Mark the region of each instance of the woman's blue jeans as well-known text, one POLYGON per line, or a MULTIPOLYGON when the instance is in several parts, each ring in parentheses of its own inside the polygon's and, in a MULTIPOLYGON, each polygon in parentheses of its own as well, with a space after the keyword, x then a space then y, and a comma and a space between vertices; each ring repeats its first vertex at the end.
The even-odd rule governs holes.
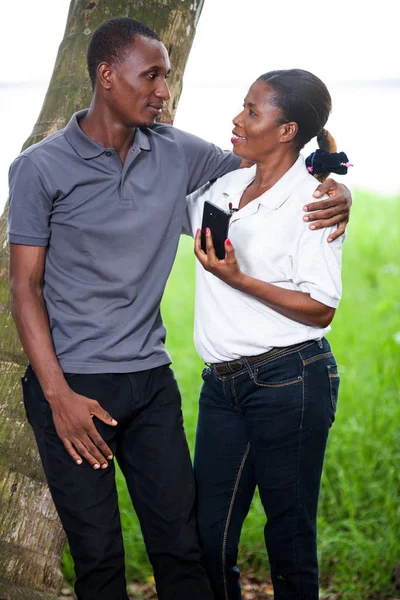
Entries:
POLYGON ((316 515, 324 455, 329 429, 334 420, 339 384, 336 362, 327 341, 323 339, 291 347, 252 365, 244 357, 242 368, 231 374, 217 376, 213 367, 204 368, 195 451, 195 470, 198 497, 197 514, 200 537, 215 600, 239 600, 241 596, 237 558, 241 530, 257 485, 267 519, 264 532, 276 600, 318 600, 318 568, 316 544, 316 515))

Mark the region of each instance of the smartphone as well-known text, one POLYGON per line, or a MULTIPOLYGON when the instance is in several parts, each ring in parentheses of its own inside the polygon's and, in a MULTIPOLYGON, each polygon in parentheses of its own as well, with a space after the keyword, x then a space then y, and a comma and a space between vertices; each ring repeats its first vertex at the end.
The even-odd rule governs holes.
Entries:
POLYGON ((206 253, 205 230, 207 227, 210 229, 215 250, 217 258, 221 260, 225 258, 225 248, 224 244, 228 236, 229 223, 231 214, 222 210, 222 209, 207 201, 205 201, 202 220, 201 248, 206 253))

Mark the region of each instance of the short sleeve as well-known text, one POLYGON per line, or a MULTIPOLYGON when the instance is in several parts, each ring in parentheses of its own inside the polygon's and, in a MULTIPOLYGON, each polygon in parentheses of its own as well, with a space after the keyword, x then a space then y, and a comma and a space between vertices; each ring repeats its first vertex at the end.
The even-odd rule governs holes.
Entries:
POLYGON ((299 287, 302 292, 309 293, 312 298, 332 308, 337 308, 342 294, 341 271, 341 261, 343 236, 328 244, 327 237, 336 230, 336 227, 327 228, 313 231, 306 227, 301 234, 298 245, 293 254, 293 282, 299 287))
POLYGON ((204 202, 211 199, 211 194, 212 184, 208 183, 186 197, 186 208, 182 230, 182 233, 194 237, 197 229, 201 227, 204 202))
POLYGON ((184 155, 187 162, 189 174, 189 180, 187 194, 190 194, 202 186, 207 182, 218 178, 240 167, 241 159, 229 151, 224 151, 213 144, 209 143, 194 135, 176 129, 176 133, 183 148, 184 155))
POLYGON ((46 190, 39 171, 28 156, 19 156, 11 165, 9 173, 9 196, 8 227, 7 231, 9 243, 37 246, 47 246, 50 235, 50 216, 52 208, 52 201, 46 190))

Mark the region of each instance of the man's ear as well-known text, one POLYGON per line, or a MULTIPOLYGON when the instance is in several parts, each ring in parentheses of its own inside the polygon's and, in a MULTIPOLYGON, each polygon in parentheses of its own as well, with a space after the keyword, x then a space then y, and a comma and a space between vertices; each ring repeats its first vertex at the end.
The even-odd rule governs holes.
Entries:
POLYGON ((112 85, 112 79, 113 71, 112 66, 105 62, 103 62, 98 64, 97 71, 97 82, 105 89, 111 89, 112 85))
POLYGON ((298 132, 298 124, 295 122, 289 122, 282 125, 281 126, 281 141, 282 143, 286 143, 292 141, 297 134, 298 132))

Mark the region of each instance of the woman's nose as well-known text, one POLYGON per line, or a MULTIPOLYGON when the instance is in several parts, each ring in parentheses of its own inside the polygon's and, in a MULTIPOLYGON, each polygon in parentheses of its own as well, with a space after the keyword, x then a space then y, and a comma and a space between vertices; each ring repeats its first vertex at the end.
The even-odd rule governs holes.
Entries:
POLYGON ((235 126, 240 126, 242 123, 242 111, 237 115, 234 117, 232 121, 235 126))

